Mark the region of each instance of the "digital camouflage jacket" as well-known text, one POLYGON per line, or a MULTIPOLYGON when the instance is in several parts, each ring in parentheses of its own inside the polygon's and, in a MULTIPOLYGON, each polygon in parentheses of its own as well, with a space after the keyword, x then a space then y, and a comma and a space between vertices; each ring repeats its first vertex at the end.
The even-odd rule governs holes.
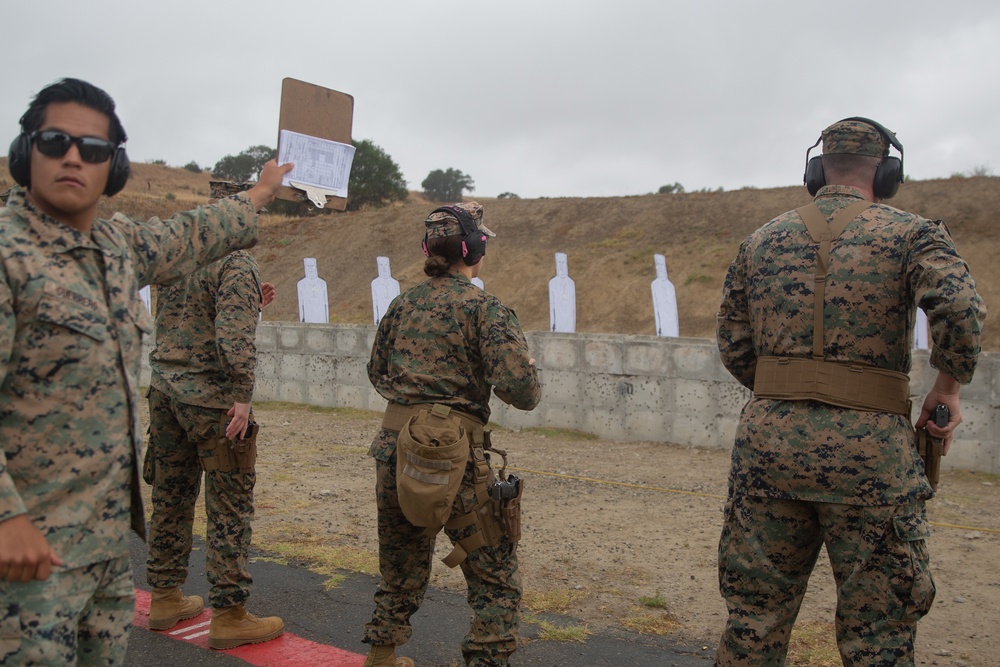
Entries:
POLYGON ((256 215, 248 199, 227 199, 164 219, 135 222, 118 213, 110 220, 95 220, 90 235, 81 233, 39 212, 26 201, 23 191, 15 191, 0 215, 0 520, 27 513, 70 569, 128 554, 128 526, 145 535, 137 466, 141 442, 138 383, 143 335, 151 332, 153 326, 137 291, 144 285, 170 283, 236 249, 252 246, 257 240, 256 215))
MULTIPOLYGON (((910 370, 915 310, 919 306, 926 312, 934 343, 930 364, 965 384, 971 381, 980 351, 980 334, 986 311, 967 266, 957 251, 945 225, 879 203, 857 217, 832 244, 824 307, 824 352, 826 361, 857 362, 904 373, 910 370)), ((783 401, 752 398, 743 409, 732 454, 731 491, 769 497, 870 505, 899 504, 933 495, 914 447, 914 433, 908 418, 888 413, 857 411, 807 400, 783 401)), ((744 386, 752 389, 757 357, 812 357, 814 282, 817 250, 797 212, 791 211, 772 220, 745 239, 727 273, 717 327, 717 341, 724 365, 744 386)), ((828 221, 840 209, 864 197, 855 188, 826 185, 814 200, 828 221)))
POLYGON ((477 287, 464 275, 450 274, 444 277, 431 278, 405 291, 394 299, 379 324, 368 368, 369 379, 380 395, 392 402, 403 404, 442 403, 488 422, 491 389, 504 402, 523 410, 533 409, 540 400, 540 387, 535 366, 531 364, 527 344, 516 316, 494 296, 477 287))
POLYGON ((156 346, 150 357, 152 387, 183 403, 207 408, 228 409, 234 402, 249 403, 253 395, 256 361, 255 337, 261 300, 260 276, 256 260, 248 251, 237 251, 197 271, 176 286, 158 288, 156 304, 156 346))

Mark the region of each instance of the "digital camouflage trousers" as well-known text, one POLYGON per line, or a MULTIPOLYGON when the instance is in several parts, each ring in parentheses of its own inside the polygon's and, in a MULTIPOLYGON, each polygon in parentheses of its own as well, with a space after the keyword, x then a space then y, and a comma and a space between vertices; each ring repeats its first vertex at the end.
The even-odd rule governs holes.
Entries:
MULTIPOLYGON (((363 642, 377 645, 388 644, 401 645, 408 641, 412 632, 409 620, 420 606, 428 586, 434 550, 434 540, 427 536, 424 529, 409 524, 398 504, 396 488, 395 457, 394 453, 388 461, 376 460, 377 474, 376 484, 381 582, 374 597, 376 606, 372 619, 365 627, 363 642)), ((505 537, 498 546, 477 548, 460 565, 467 583, 467 600, 473 614, 470 630, 461 645, 466 664, 476 667, 505 667, 518 644, 519 607, 523 591, 515 548, 505 537)), ((453 506, 452 517, 469 512, 476 505, 473 481, 473 468, 470 463, 466 469, 462 484, 453 506)), ((470 535, 470 527, 459 530, 444 529, 453 543, 470 535)))
POLYGON ((54 568, 48 579, 41 581, 20 582, 0 581, 0 665, 63 666, 67 665, 112 667, 124 664, 129 632, 136 612, 131 564, 128 556, 69 570, 54 568))
POLYGON ((925 541, 929 531, 923 501, 909 506, 859 506, 734 495, 727 503, 719 550, 720 589, 730 613, 716 656, 716 665, 778 666, 785 662, 790 634, 822 545, 826 546, 837 587, 836 637, 844 666, 913 666, 917 622, 930 609, 935 593, 925 541))
MULTIPOLYGON (((148 539, 147 582, 154 587, 180 587, 186 580, 192 541, 194 515, 203 473, 198 458, 198 444, 220 436, 222 410, 204 408, 181 403, 152 388, 149 395, 150 413, 150 439, 147 452, 146 470, 152 462, 152 513, 148 539)), ((252 534, 251 523, 254 514, 253 495, 256 473, 243 474, 236 472, 205 471, 206 551, 206 571, 210 586, 209 603, 214 608, 223 608, 246 602, 253 580, 248 570, 248 557, 252 534)))

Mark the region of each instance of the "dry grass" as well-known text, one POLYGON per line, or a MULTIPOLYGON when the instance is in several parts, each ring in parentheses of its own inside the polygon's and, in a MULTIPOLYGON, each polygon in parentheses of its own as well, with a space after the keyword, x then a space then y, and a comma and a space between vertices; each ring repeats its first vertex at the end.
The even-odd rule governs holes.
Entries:
POLYGON ((824 622, 815 622, 811 623, 797 623, 793 629, 789 645, 788 661, 789 667, 839 667, 842 663, 836 642, 834 627, 832 623, 824 622))
POLYGON ((586 624, 580 625, 558 625, 554 623, 528 615, 522 615, 522 621, 539 627, 538 639, 544 641, 569 642, 576 642, 581 643, 585 642, 591 633, 586 624))
POLYGON ((628 615, 620 620, 620 626, 644 634, 667 636, 676 634, 681 625, 675 615, 665 610, 656 610, 641 606, 636 606, 631 609, 628 615))
POLYGON ((549 590, 526 590, 523 595, 523 603, 525 607, 539 613, 549 612, 556 613, 563 613, 570 609, 575 603, 586 597, 586 593, 582 590, 561 588, 556 588, 549 590))
MULTIPOLYGON (((802 186, 727 192, 609 198, 483 199, 488 225, 497 232, 481 274, 487 289, 515 310, 525 330, 549 329, 547 282, 554 274, 554 252, 566 252, 577 295, 578 332, 654 335, 650 283, 655 276, 652 254, 665 254, 669 277, 676 287, 682 337, 712 338, 725 272, 743 237, 774 216, 810 201, 802 186)), ((299 219, 273 215, 262 215, 260 244, 254 249, 264 279, 277 284, 277 300, 263 313, 266 320, 297 320, 297 283, 303 276, 303 257, 316 257, 320 277, 327 281, 332 323, 371 323, 370 281, 377 276, 376 255, 389 256, 394 276, 404 289, 424 279, 419 244, 423 218, 434 204, 412 192, 409 201, 376 211, 322 215, 299 219)), ((943 218, 977 279, 977 287, 988 305, 1000 302, 1000 232, 993 213, 1000 208, 1000 177, 979 177, 907 182, 890 204, 932 218, 943 218)), ((166 216, 207 200, 210 176, 163 165, 133 164, 134 175, 122 194, 101 204, 102 216, 118 209, 134 217, 166 216)), ((984 350, 1000 350, 1000 329, 988 321, 983 340, 984 350)), ((6 169, 0 169, 0 190, 11 185, 6 169)))

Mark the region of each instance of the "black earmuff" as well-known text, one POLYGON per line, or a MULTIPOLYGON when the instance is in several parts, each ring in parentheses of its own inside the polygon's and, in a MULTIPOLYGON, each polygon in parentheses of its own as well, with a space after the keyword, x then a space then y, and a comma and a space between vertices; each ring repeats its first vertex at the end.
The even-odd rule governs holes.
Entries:
MULTIPOLYGON (((479 229, 471 215, 464 209, 454 206, 443 206, 432 211, 430 215, 440 212, 450 214, 458 220, 462 230, 463 238, 462 242, 463 262, 468 266, 473 266, 485 256, 488 236, 479 229)), ((426 233, 422 245, 423 253, 429 256, 427 245, 427 238, 426 233)))
MULTIPOLYGON (((904 178, 903 165, 903 146, 892 132, 879 123, 870 119, 862 117, 850 117, 837 122, 850 121, 858 121, 871 125, 900 153, 900 157, 890 156, 883 156, 877 168, 873 181, 873 195, 879 199, 889 199, 895 195, 904 178)), ((822 136, 807 151, 807 161, 804 173, 803 180, 810 195, 814 196, 826 183, 822 160, 822 156, 815 156, 809 159, 809 154, 822 140, 822 136)))
MULTIPOLYGON (((30 135, 22 130, 10 145, 8 156, 8 167, 11 175, 15 182, 25 188, 30 188, 30 178, 31 142, 30 135)), ((131 173, 130 161, 123 145, 119 145, 112 156, 107 183, 103 194, 110 197, 121 191, 126 185, 131 173)))
POLYGON ((16 183, 24 187, 28 187, 30 180, 30 160, 31 142, 27 134, 23 131, 15 137, 10 146, 8 154, 8 166, 10 174, 16 183))
POLYGON ((112 158, 106 187, 103 194, 110 197, 121 191, 126 185, 131 174, 130 160, 123 145, 119 145, 116 150, 112 158))

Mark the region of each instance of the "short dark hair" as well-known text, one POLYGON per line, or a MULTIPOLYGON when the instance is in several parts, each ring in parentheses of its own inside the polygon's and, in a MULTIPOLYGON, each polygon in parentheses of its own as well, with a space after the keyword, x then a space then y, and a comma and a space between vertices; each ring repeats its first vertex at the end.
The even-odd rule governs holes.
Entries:
POLYGON ((863 179, 872 178, 882 158, 861 155, 842 153, 822 154, 822 161, 828 184, 837 184, 833 182, 846 178, 858 178, 863 179))
POLYGON ((65 78, 42 89, 34 98, 20 120, 22 130, 27 134, 39 130, 43 121, 48 105, 55 103, 76 103, 104 114, 109 120, 109 140, 117 145, 127 142, 127 135, 115 111, 115 102, 105 91, 85 81, 73 78, 65 78))

